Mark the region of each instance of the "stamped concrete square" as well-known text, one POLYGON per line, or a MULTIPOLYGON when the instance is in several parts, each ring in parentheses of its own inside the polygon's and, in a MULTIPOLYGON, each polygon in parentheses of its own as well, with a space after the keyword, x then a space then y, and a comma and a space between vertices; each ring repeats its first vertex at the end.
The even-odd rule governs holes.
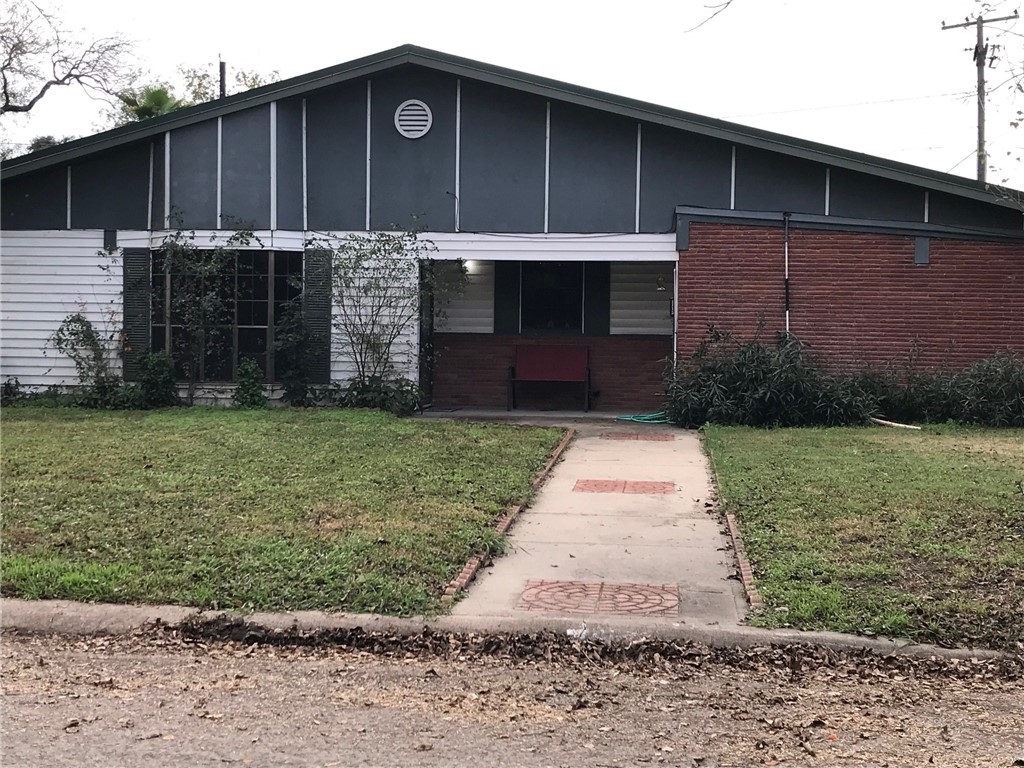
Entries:
POLYGON ((679 603, 678 588, 674 585, 669 585, 543 580, 530 580, 521 595, 516 610, 568 613, 662 616, 678 616, 679 603))
POLYGON ((581 479, 576 481, 572 491, 576 492, 597 493, 622 493, 626 484, 625 480, 609 480, 581 479))
POLYGON ((622 492, 629 494, 670 494, 675 492, 675 483, 664 481, 626 481, 622 492))

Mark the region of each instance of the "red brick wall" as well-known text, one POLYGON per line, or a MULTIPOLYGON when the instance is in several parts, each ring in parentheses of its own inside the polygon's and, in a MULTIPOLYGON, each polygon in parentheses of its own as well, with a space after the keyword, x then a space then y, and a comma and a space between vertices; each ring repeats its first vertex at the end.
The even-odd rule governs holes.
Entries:
MULTIPOLYGON (((594 410, 632 412, 649 412, 661 409, 664 371, 672 351, 672 336, 620 335, 601 337, 546 337, 538 339, 499 335, 440 333, 434 336, 438 355, 435 365, 433 401, 437 407, 472 407, 505 408, 507 400, 507 372, 514 359, 514 346, 520 344, 578 344, 589 346, 592 389, 598 393, 591 404, 594 410)), ((549 408, 582 409, 582 385, 517 383, 517 406, 524 408, 549 408)))
MULTIPOLYGON (((914 265, 914 237, 852 232, 790 229, 790 330, 829 362, 838 367, 858 367, 866 363, 878 365, 903 358, 916 342, 924 365, 948 364, 958 368, 1007 346, 1024 352, 1024 244, 931 239, 929 265, 914 265)), ((753 335, 760 315, 765 319, 763 338, 772 342, 775 332, 784 330, 783 228, 709 224, 692 224, 689 250, 680 253, 679 286, 679 353, 690 355, 710 324, 746 339, 753 335)))

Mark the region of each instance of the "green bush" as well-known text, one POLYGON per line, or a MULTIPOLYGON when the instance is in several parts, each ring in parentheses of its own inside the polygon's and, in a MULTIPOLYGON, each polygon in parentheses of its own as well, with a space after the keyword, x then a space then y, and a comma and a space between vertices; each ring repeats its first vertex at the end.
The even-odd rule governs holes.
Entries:
POLYGON ((345 407, 378 409, 400 416, 407 416, 422 410, 422 394, 418 385, 407 379, 396 377, 382 377, 373 376, 362 379, 354 379, 345 390, 341 402, 345 407))
POLYGON ((140 362, 140 374, 138 383, 135 385, 136 401, 135 407, 146 409, 176 406, 180 404, 174 362, 170 355, 164 352, 158 353, 151 352, 144 355, 140 362))
POLYGON ((0 392, 0 406, 7 407, 14 405, 23 400, 27 396, 21 383, 17 377, 11 377, 3 382, 0 392))
POLYGON ((944 422, 948 420, 990 426, 1024 426, 1024 357, 1005 351, 978 361, 965 371, 920 370, 915 350, 905 360, 882 371, 866 370, 852 374, 831 374, 826 371, 797 338, 781 333, 772 347, 756 339, 740 344, 730 334, 711 328, 692 357, 676 366, 668 373, 666 413, 671 421, 687 428, 709 423, 773 426, 837 425, 862 423, 871 415, 902 422, 944 422))
POLYGON ((245 358, 239 361, 236 387, 232 399, 236 407, 247 409, 257 409, 266 407, 267 401, 263 380, 265 376, 256 361, 250 358, 245 358))

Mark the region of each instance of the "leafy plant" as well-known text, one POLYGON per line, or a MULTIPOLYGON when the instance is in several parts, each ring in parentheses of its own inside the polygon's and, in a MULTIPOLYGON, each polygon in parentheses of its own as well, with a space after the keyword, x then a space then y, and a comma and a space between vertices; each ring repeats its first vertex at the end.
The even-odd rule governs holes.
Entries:
POLYGON ((175 406, 180 404, 173 360, 167 353, 154 353, 150 352, 143 356, 140 362, 140 370, 136 390, 138 394, 136 407, 143 408, 157 408, 175 406))
POLYGON ((237 385, 233 394, 232 400, 236 407, 247 409, 255 409, 267 407, 267 399, 263 382, 264 375, 256 361, 250 358, 244 358, 238 364, 237 385))
POLYGON ((301 297, 297 297, 282 307, 275 329, 274 336, 275 371, 277 379, 283 386, 283 400, 291 405, 306 407, 314 404, 318 401, 316 389, 313 385, 310 363, 315 353, 317 340, 305 320, 301 297))
POLYGON ((166 272, 171 275, 171 289, 166 314, 177 330, 171 335, 170 346, 173 358, 187 383, 187 403, 193 404, 205 361, 222 353, 231 343, 230 327, 233 323, 233 283, 229 272, 238 258, 239 250, 258 240, 250 229, 238 229, 222 243, 215 243, 213 248, 198 248, 192 234, 179 230, 167 236, 160 247, 166 272))
POLYGON ((976 362, 965 371, 927 370, 919 367, 919 349, 913 347, 907 357, 881 370, 864 370, 853 374, 828 372, 795 336, 781 334, 772 347, 756 338, 741 344, 726 332, 711 328, 692 357, 673 368, 668 375, 666 412, 673 422, 690 427, 711 423, 762 426, 840 425, 863 423, 866 418, 875 415, 898 421, 940 423, 948 420, 992 426, 1024 426, 1024 357, 1007 351, 976 362))
POLYGON ((81 406, 98 408, 122 407, 122 386, 120 378, 111 370, 108 351, 101 337, 90 320, 81 313, 73 313, 65 318, 50 338, 50 342, 55 349, 71 359, 75 366, 80 387, 76 399, 81 406))
POLYGON ((3 382, 0 388, 0 406, 7 407, 15 404, 23 400, 26 396, 23 386, 17 377, 11 377, 3 382))
POLYGON ((408 379, 400 378, 371 377, 366 379, 354 379, 344 391, 342 403, 347 407, 376 409, 388 412, 398 416, 407 416, 422 410, 422 394, 418 385, 408 379))
POLYGON ((439 268, 428 255, 437 250, 431 241, 419 237, 415 231, 377 232, 351 234, 338 240, 311 240, 308 245, 327 253, 331 264, 332 298, 335 311, 332 323, 340 350, 351 358, 355 368, 355 380, 373 388, 375 382, 395 380, 401 358, 414 352, 407 341, 411 329, 419 323, 422 309, 428 304, 436 311, 465 286, 467 277, 463 262, 454 262, 455 268, 439 268))

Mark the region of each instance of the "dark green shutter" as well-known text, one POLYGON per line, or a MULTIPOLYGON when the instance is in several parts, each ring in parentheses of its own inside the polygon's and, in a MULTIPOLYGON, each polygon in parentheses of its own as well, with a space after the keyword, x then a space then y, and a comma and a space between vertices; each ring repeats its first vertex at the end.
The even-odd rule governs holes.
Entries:
POLYGON ((151 340, 151 283, 150 274, 152 257, 149 249, 124 249, 122 253, 123 269, 124 361, 124 379, 130 382, 138 379, 142 357, 150 350, 151 340))
POLYGON ((311 381, 318 384, 330 383, 331 320, 331 271, 330 252, 323 250, 306 250, 305 257, 303 284, 303 309, 305 321, 315 339, 314 351, 309 366, 311 381))
POLYGON ((605 336, 610 334, 610 262, 586 262, 584 276, 584 335, 605 336))
POLYGON ((520 284, 521 270, 519 261, 497 261, 495 265, 494 308, 494 333, 498 335, 518 335, 520 331, 520 284))

